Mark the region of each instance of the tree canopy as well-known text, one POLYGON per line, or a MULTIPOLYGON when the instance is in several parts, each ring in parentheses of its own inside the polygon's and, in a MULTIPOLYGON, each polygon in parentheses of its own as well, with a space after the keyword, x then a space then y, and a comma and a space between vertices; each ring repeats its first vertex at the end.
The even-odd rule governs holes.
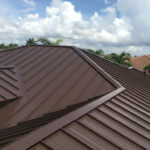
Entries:
POLYGON ((33 45, 31 44, 36 45, 37 44, 37 40, 36 42, 34 38, 30 38, 26 41, 26 45, 33 45))
POLYGON ((109 56, 105 57, 105 58, 113 61, 119 64, 123 65, 127 67, 131 67, 132 65, 132 63, 130 61, 130 57, 131 55, 129 53, 123 52, 120 54, 113 53, 109 56))
POLYGON ((50 40, 47 38, 42 37, 38 39, 37 42, 39 42, 43 44, 44 45, 57 46, 60 44, 61 41, 62 43, 62 39, 57 39, 56 42, 54 42, 50 40))
POLYGON ((43 45, 56 46, 57 46, 61 43, 59 42, 62 42, 62 39, 57 39, 56 42, 54 42, 48 39, 49 38, 42 37, 37 40, 33 39, 35 38, 30 38, 26 41, 26 45, 33 45, 31 44, 35 45, 39 43, 43 45))
POLYGON ((88 52, 92 53, 98 56, 104 56, 104 51, 101 49, 95 50, 97 51, 90 49, 88 49, 88 52))
POLYGON ((14 48, 18 46, 19 45, 15 43, 11 43, 7 45, 6 45, 3 43, 1 43, 0 46, 0 50, 9 49, 10 48, 14 48))
POLYGON ((132 65, 132 63, 130 61, 131 54, 130 53, 122 52, 119 56, 119 54, 114 53, 107 55, 105 55, 103 50, 101 49, 96 50, 88 49, 87 51, 94 54, 98 56, 104 57, 104 58, 115 62, 119 64, 123 65, 127 67, 131 67, 132 65))
MULTIPOLYGON (((36 40, 33 38, 28 38, 26 41, 26 45, 37 45, 39 42, 44 45, 48 45, 55 46, 59 45, 62 41, 62 39, 58 39, 54 42, 50 40, 47 38, 41 37, 43 38, 38 38, 40 39, 36 40)), ((12 48, 18 47, 18 44, 14 43, 11 43, 7 45, 3 43, 1 43, 0 46, 0 50, 2 50, 12 48)))
POLYGON ((144 68, 144 72, 148 73, 149 75, 150 73, 150 63, 148 66, 147 64, 144 68))

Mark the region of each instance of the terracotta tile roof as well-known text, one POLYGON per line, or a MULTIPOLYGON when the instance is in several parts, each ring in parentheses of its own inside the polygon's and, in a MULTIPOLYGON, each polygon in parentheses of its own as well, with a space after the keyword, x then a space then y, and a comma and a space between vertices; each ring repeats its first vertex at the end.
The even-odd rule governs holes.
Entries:
MULTIPOLYGON (((26 47, 16 48, 13 50, 9 50, 0 52, 0 64, 4 66, 12 65, 18 68, 20 75, 22 79, 23 95, 15 101, 8 104, 3 105, 0 109, 0 146, 3 146, 10 142, 19 138, 25 134, 32 131, 41 126, 81 106, 91 102, 98 98, 103 96, 117 89, 120 85, 115 81, 106 73, 100 68, 96 65, 81 51, 74 47, 69 47, 63 46, 59 47, 37 46, 24 46, 26 47)), ((9 85, 5 84, 6 88, 9 89, 9 85)), ((6 93, 6 96, 9 96, 9 93, 6 93)), ((2 85, 3 85, 1 81, 0 83, 2 85)))
POLYGON ((150 64, 150 55, 142 55, 144 56, 140 56, 131 58, 131 63, 133 64, 134 68, 136 68, 138 70, 143 71, 144 67, 150 64))
POLYGON ((89 53, 85 52, 94 62, 109 74, 115 79, 121 83, 125 88, 120 86, 115 90, 98 99, 76 109, 38 129, 25 136, 13 143, 4 148, 4 150, 18 149, 41 150, 53 149, 57 150, 62 149, 66 150, 75 149, 92 149, 90 150, 97 149, 125 149, 129 150, 134 149, 138 150, 142 149, 150 149, 150 86, 150 76, 143 73, 134 69, 129 69, 117 64, 94 55, 89 53))

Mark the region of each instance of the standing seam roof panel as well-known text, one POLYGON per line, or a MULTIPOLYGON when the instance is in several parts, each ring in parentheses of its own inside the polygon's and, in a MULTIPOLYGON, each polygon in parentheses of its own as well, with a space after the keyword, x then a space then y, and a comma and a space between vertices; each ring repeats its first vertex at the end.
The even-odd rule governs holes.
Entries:
POLYGON ((1 58, 0 63, 4 66, 13 65, 19 70, 22 81, 21 85, 23 89, 22 96, 15 101, 12 102, 1 107, 0 112, 0 136, 1 140, 0 142, 0 146, 3 146, 8 143, 19 138, 25 134, 34 130, 39 127, 52 121, 57 118, 62 116, 71 111, 75 109, 107 94, 117 89, 120 85, 113 80, 113 79, 97 66, 89 59, 79 50, 73 47, 63 47, 31 46, 24 47, 18 48, 11 50, 0 52, 0 57, 1 58))
MULTIPOLYGON (((88 54, 93 60, 97 62, 98 65, 104 69, 124 86, 128 89, 110 99, 106 102, 102 104, 97 107, 91 112, 87 113, 79 119, 76 120, 64 127, 59 129, 58 131, 44 138, 43 140, 41 139, 42 142, 55 137, 58 132, 62 131, 73 138, 69 140, 75 139, 80 143, 82 143, 85 147, 89 147, 89 149, 124 149, 129 150, 134 149, 138 150, 145 149, 150 150, 150 114, 149 95, 150 85, 148 81, 150 80, 148 76, 144 76, 139 72, 134 70, 130 70, 121 66, 108 61, 88 53, 88 54)), ((48 144, 49 147, 53 148, 53 144, 48 144)), ((61 148, 61 146, 57 146, 56 150, 61 148)), ((67 145, 64 141, 62 145, 67 145)))

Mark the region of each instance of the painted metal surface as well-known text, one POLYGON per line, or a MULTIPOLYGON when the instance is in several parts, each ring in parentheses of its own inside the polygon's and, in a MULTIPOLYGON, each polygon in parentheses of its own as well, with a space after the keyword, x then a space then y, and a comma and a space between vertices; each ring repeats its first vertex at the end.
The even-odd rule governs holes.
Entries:
POLYGON ((6 66, 8 67, 2 66, 0 66, 0 104, 2 103, 6 103, 10 100, 13 100, 18 98, 21 97, 21 87, 19 81, 20 83, 19 78, 20 78, 18 72, 16 68, 12 66, 6 66))
MULTIPOLYGON (((110 100, 110 99, 124 90, 123 86, 122 88, 121 86, 120 88, 98 99, 77 109, 76 109, 57 119, 34 131, 33 131, 29 134, 17 140, 12 143, 8 144, 8 146, 3 149, 5 150, 9 150, 14 149, 18 150, 23 149, 27 149, 32 146, 36 144, 37 142, 41 144, 42 142, 43 144, 42 139, 49 137, 49 136, 65 126, 76 120, 82 116, 83 116, 89 112, 96 108, 101 104, 105 103, 105 102, 110 100)), ((46 147, 46 144, 45 145, 46 147)))
MULTIPOLYGON (((150 80, 149 76, 146 76, 140 72, 126 68, 111 62, 98 57, 92 54, 87 53, 90 57, 92 59, 101 67, 114 78, 122 84, 126 89, 126 90, 117 95, 94 109, 80 118, 65 126, 61 128, 56 132, 44 138, 40 141, 49 147, 49 148, 58 150, 63 148, 59 143, 59 137, 63 135, 65 137, 71 138, 70 141, 75 140, 80 144, 84 146, 84 148, 101 150, 104 149, 125 149, 129 150, 133 149, 140 150, 145 149, 150 150, 150 82, 147 82, 150 80), (51 141, 54 139, 56 142, 52 143, 51 141)), ((67 150, 71 149, 71 146, 68 146, 67 150)), ((39 142, 34 146, 30 148, 36 147, 39 142)), ((64 140, 63 145, 67 145, 64 140)))
MULTIPOLYGON (((102 149, 129 149, 127 150, 135 149, 139 150, 146 149, 150 149, 150 118, 149 120, 150 113, 140 106, 135 104, 136 100, 130 97, 127 98, 125 92, 122 92, 114 98, 101 105, 89 113, 85 114, 84 116, 65 127, 58 130, 58 131, 42 140, 46 145, 48 140, 57 139, 55 143, 49 143, 48 146, 56 150, 61 148, 61 145, 59 145, 59 138, 57 134, 58 132, 62 132, 68 136, 74 140, 79 143, 83 143, 84 147, 85 148, 101 150, 102 149), (56 149, 55 146, 59 146, 56 149)), ((67 146, 67 142, 66 144, 64 140, 63 145, 67 146)), ((72 148, 68 146, 68 150, 72 148)))
MULTIPOLYGON (((120 87, 120 85, 111 79, 111 77, 105 73, 88 58, 79 50, 73 47, 68 47, 64 46, 59 47, 37 46, 26 46, 24 47, 16 48, 13 50, 8 50, 0 52, 0 65, 7 66, 12 65, 18 68, 22 79, 21 85, 23 90, 22 92, 22 96, 16 100, 0 108, 0 145, 4 145, 37 128, 63 115, 76 108, 92 101, 109 93, 113 91, 118 87, 120 87)), ((10 88, 7 85, 6 88, 10 88)))
POLYGON ((132 70, 103 59, 92 54, 86 53, 87 55, 109 74, 123 85, 126 89, 125 90, 121 87, 114 91, 98 99, 75 110, 36 130, 25 136, 13 143, 2 149, 5 150, 9 150, 13 149, 20 150, 20 149, 25 150, 25 149, 32 150, 45 150, 49 149, 60 150, 80 149, 101 150, 105 150, 112 149, 117 150, 123 149, 130 150, 135 149, 137 150, 150 149, 150 83, 150 77, 141 73, 140 71, 132 70))

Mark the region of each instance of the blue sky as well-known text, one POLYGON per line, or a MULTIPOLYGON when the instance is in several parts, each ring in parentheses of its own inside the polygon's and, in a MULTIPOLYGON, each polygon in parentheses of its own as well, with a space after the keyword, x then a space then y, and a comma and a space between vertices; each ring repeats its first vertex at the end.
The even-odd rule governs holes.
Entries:
MULTIPOLYGON (((107 3, 103 0, 68 0, 75 6, 75 10, 78 11, 80 11, 83 15, 83 17, 87 19, 92 16, 95 11, 97 12, 101 12, 101 10, 110 5, 114 4, 116 1, 117 0, 112 0, 107 3)), ((5 13, 6 17, 7 16, 11 14, 11 15, 15 15, 22 16, 26 14, 26 12, 22 10, 24 10, 30 7, 29 6, 21 0, 0 0, 1 6, 1 8, 4 8, 6 12, 5 13)), ((41 14, 39 15, 45 17, 45 8, 50 4, 51 0, 36 0, 35 3, 35 9, 34 9, 29 12, 36 13, 34 12, 41 14)))
POLYGON ((75 10, 80 11, 81 11, 81 12, 86 19, 87 19, 92 16, 95 11, 98 12, 99 12, 103 9, 109 5, 113 4, 117 1, 116 0, 112 0, 108 2, 108 4, 105 3, 104 0, 70 0, 75 7, 75 10))
POLYGON ((146 54, 150 53, 150 46, 149 42, 150 36, 150 20, 149 16, 150 12, 150 0, 144 0, 144 4, 142 0, 12 0, 0 0, 0 43, 4 42, 5 43, 15 42, 21 45, 25 43, 26 39, 32 37, 36 39, 40 37, 46 37, 52 40, 56 40, 58 37, 63 39, 62 45, 73 45, 84 48, 91 48, 96 50, 100 48, 104 49, 106 53, 115 52, 127 51, 135 55, 139 55, 146 54))
MULTIPOLYGON (((30 6, 26 4, 23 0, 0 0, 1 5, 0 7, 3 11, 4 9, 4 15, 7 16, 13 15, 18 16, 22 16, 26 14, 27 12, 25 10, 29 8, 30 8, 30 6)), ((45 7, 49 5, 50 1, 48 0, 36 0, 35 6, 33 10, 29 11, 28 12, 33 13, 37 12, 41 15, 44 16, 45 14, 45 7)))

